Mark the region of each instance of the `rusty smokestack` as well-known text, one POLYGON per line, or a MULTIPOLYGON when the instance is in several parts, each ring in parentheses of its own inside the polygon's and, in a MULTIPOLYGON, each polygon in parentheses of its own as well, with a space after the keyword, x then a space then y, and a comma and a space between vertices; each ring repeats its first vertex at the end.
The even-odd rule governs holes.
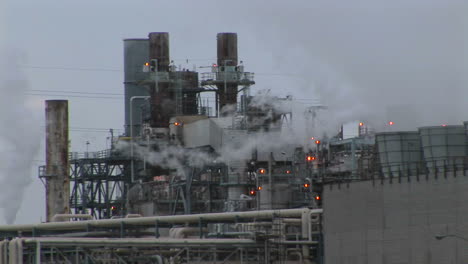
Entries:
MULTIPOLYGON (((226 66, 230 67, 238 65, 238 58, 237 37, 237 33, 217 33, 217 62, 221 72, 229 71, 226 66)), ((226 82, 223 84, 219 84, 218 89, 220 109, 227 105, 237 105, 237 84, 233 83, 226 82)))
POLYGON ((169 50, 169 34, 166 32, 150 32, 149 35, 149 55, 150 59, 157 59, 157 71, 168 71, 170 61, 169 50))
POLYGON ((151 87, 150 93, 151 97, 151 126, 157 128, 168 128, 170 119, 176 113, 176 107, 174 99, 174 91, 169 90, 169 83, 165 82, 159 77, 161 72, 168 72, 170 60, 169 51, 169 34, 166 32, 153 32, 149 34, 149 54, 150 60, 155 59, 157 60, 157 65, 155 83, 151 87))
POLYGON ((45 173, 46 177, 46 221, 50 222, 55 214, 65 214, 69 213, 70 182, 69 175, 68 144, 68 100, 46 100, 46 114, 46 169, 45 173))

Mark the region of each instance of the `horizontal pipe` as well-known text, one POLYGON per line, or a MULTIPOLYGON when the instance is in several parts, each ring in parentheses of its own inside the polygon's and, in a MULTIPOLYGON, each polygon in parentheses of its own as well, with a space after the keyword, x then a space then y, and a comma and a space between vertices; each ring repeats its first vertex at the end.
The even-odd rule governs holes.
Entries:
POLYGON ((81 221, 69 222, 60 222, 33 224, 13 225, 6 225, 0 226, 0 232, 31 232, 34 230, 53 230, 58 231, 81 230, 85 230, 90 227, 99 227, 116 228, 121 227, 122 224, 127 225, 152 227, 157 221, 161 223, 174 224, 199 223, 199 220, 216 222, 231 221, 235 221, 239 219, 271 219, 275 217, 301 217, 302 213, 318 214, 322 214, 322 209, 317 209, 300 208, 296 209, 272 210, 249 211, 241 212, 215 213, 200 214, 184 215, 159 216, 130 218, 81 221))
POLYGON ((89 246, 136 246, 134 247, 140 246, 165 245, 170 246, 181 245, 185 246, 194 245, 251 245, 257 243, 253 240, 249 239, 177 239, 163 238, 159 239, 151 238, 116 239, 95 238, 29 238, 23 240, 25 244, 35 244, 40 241, 41 246, 78 246, 82 247, 89 246))
POLYGON ((51 222, 56 222, 61 220, 77 218, 80 219, 93 219, 93 217, 91 215, 87 214, 55 214, 52 218, 51 222))
POLYGON ((318 243, 317 241, 313 241, 305 240, 307 241, 301 240, 275 240, 273 239, 269 241, 274 244, 294 245, 317 245, 318 243))

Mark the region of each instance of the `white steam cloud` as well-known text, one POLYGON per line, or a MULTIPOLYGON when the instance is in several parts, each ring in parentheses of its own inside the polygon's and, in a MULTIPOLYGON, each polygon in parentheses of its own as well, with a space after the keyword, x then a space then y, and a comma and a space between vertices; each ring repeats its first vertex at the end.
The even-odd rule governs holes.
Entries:
POLYGON ((28 88, 28 83, 25 76, 18 70, 17 65, 21 59, 14 51, 2 49, 0 52, 2 59, 0 63, 0 91, 2 95, 0 97, 0 125, 2 128, 0 131, 0 206, 3 210, 4 217, 7 224, 13 224, 23 199, 24 193, 28 185, 32 182, 31 175, 33 160, 39 148, 39 127, 38 120, 33 118, 34 114, 33 110, 27 100, 25 94, 28 88))
MULTIPOLYGON (((337 130, 340 122, 358 119, 370 123, 379 130, 389 120, 394 121, 396 129, 406 130, 425 125, 459 124, 468 118, 467 62, 466 44, 468 39, 466 14, 467 8, 466 1, 451 0, 447 1, 424 0, 406 1, 381 1, 365 0, 336 2, 323 0, 311 1, 268 1, 268 8, 254 8, 256 15, 247 17, 245 21, 256 34, 256 38, 272 53, 275 72, 298 75, 302 78, 301 82, 290 79, 288 89, 297 98, 317 98, 330 109, 322 114, 330 129, 337 130), (272 12, 279 16, 271 16, 272 12)), ((270 88, 279 92, 286 90, 281 86, 276 87, 272 84, 270 88)), ((266 4, 262 1, 251 4, 266 4)))

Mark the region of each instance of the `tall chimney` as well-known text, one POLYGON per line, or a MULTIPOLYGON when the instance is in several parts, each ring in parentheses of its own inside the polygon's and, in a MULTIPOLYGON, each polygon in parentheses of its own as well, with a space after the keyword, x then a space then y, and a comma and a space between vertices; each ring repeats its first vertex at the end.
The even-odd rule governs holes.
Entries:
POLYGON ((45 172, 46 178, 46 221, 50 222, 55 214, 65 214, 69 213, 70 182, 69 175, 68 144, 68 100, 46 100, 46 114, 46 168, 45 172))
MULTIPOLYGON (((237 33, 217 33, 217 59, 218 67, 220 67, 221 71, 225 71, 224 66, 237 66, 238 64, 237 33)), ((237 105, 237 93, 238 85, 234 83, 225 82, 224 84, 219 84, 218 89, 220 109, 227 105, 237 105)))
POLYGON ((156 59, 157 63, 155 83, 151 88, 150 92, 151 98, 151 126, 157 128, 168 128, 170 119, 176 113, 176 108, 174 98, 174 91, 169 90, 169 84, 158 77, 160 72, 168 72, 170 60, 169 51, 169 34, 166 32, 153 32, 149 34, 149 60, 156 59))

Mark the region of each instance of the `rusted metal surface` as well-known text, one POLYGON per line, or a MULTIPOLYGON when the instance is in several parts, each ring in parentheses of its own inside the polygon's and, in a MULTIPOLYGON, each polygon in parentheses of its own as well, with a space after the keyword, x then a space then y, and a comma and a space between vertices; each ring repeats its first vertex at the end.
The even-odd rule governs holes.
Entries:
POLYGON ((69 170, 68 147, 68 100, 46 100, 46 114, 46 169, 45 173, 46 179, 46 222, 52 221, 54 215, 59 214, 69 214, 69 208, 70 187, 69 170))
MULTIPOLYGON (((218 65, 220 69, 224 72, 224 66, 237 66, 238 64, 237 33, 217 33, 217 55, 218 65)), ((225 115, 229 115, 232 111, 227 111, 223 108, 228 105, 237 106, 237 93, 238 85, 235 83, 225 83, 218 85, 219 107, 225 115)))
MULTIPOLYGON (((175 113, 176 105, 174 98, 174 91, 171 91, 167 82, 160 82, 157 77, 154 84, 150 86, 150 94, 151 98, 150 102, 151 106, 151 126, 157 128, 169 128, 169 119, 175 113)), ((169 34, 166 32, 153 32, 149 34, 149 52, 150 60, 157 59, 157 65, 156 72, 167 72, 169 69, 170 56, 169 55, 169 34)))
POLYGON ((157 65, 158 71, 168 71, 170 61, 169 48, 169 34, 166 32, 150 32, 149 35, 149 53, 150 59, 157 59, 157 65))
POLYGON ((217 57, 218 61, 217 62, 219 66, 224 66, 226 60, 226 66, 237 66, 238 62, 238 58, 237 37, 237 33, 217 33, 217 57))

